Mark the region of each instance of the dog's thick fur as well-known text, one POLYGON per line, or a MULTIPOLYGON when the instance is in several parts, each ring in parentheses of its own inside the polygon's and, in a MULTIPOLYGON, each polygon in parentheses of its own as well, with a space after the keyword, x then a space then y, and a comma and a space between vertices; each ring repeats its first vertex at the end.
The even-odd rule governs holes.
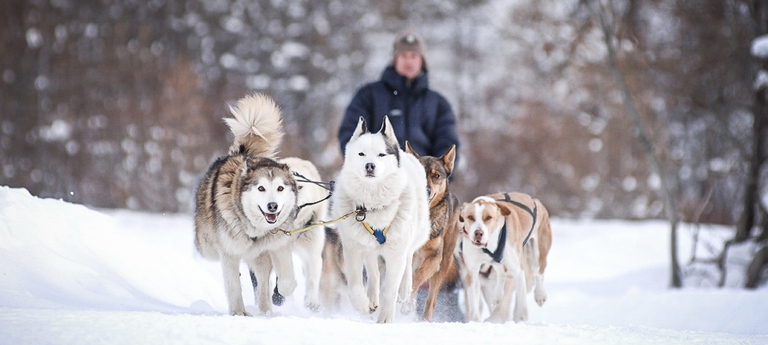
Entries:
POLYGON ((338 310, 343 292, 347 287, 347 283, 344 271, 344 264, 343 250, 338 232, 335 228, 325 227, 325 234, 326 241, 323 249, 322 258, 322 272, 320 284, 321 304, 325 309, 332 310, 338 310))
MULTIPOLYGON (((466 321, 480 321, 481 293, 482 288, 480 274, 492 265, 492 272, 503 281, 499 285, 489 282, 483 295, 491 295, 500 298, 486 301, 492 310, 488 322, 505 322, 509 320, 511 303, 514 294, 514 304, 513 320, 516 322, 528 320, 528 312, 526 294, 535 284, 534 299, 541 306, 546 300, 547 296, 543 284, 543 277, 552 240, 552 234, 547 210, 541 201, 523 193, 499 193, 475 198, 471 203, 463 203, 457 225, 462 234, 461 254, 465 267, 462 268, 462 279, 466 296, 466 321), (497 253, 499 246, 505 246, 500 262, 495 262, 491 256, 481 249, 485 248, 492 253, 497 253), (507 195, 513 201, 526 206, 531 210, 536 209, 536 223, 529 212, 507 200, 507 195), (507 227, 506 242, 499 243, 500 233, 506 221, 507 227), (534 224, 528 243, 523 248, 523 242, 531 229, 534 224), (501 286, 501 295, 494 291, 499 291, 493 286, 501 286)), ((493 280, 494 275, 488 277, 493 280)))
MULTIPOLYGON (((325 232, 323 228, 317 226, 296 235, 295 242, 291 244, 292 250, 301 260, 302 268, 305 279, 305 296, 304 300, 305 306, 312 310, 320 309, 319 290, 322 271, 322 254, 325 242, 325 232)), ((290 228, 300 229, 327 219, 327 201, 318 202, 327 196, 326 190, 321 186, 298 179, 297 184, 298 190, 297 203, 300 208, 290 228)), ((279 159, 281 163, 287 164, 293 173, 297 173, 310 181, 323 181, 315 165, 306 160, 293 157, 279 159)))
MULTIPOLYGON (((230 107, 233 118, 224 119, 234 135, 234 141, 227 156, 221 157, 212 164, 198 186, 196 197, 195 222, 195 244, 198 251, 206 258, 221 261, 230 315, 248 315, 243 303, 239 269, 241 260, 246 262, 259 282, 267 282, 273 265, 277 273, 280 292, 289 296, 296 288, 290 244, 293 238, 272 230, 291 224, 296 217, 297 187, 288 165, 273 160, 284 133, 280 110, 270 98, 257 94, 241 98, 235 107, 230 107)), ((271 311, 269 284, 260 284, 257 298, 260 311, 265 312, 271 311)))
POLYGON ((345 148, 345 159, 336 182, 336 189, 332 198, 332 217, 339 217, 357 209, 365 209, 364 213, 349 217, 337 223, 338 230, 343 248, 346 276, 350 290, 350 296, 353 306, 363 314, 373 313, 381 306, 377 322, 394 322, 398 295, 405 301, 403 308, 406 312, 412 310, 414 303, 410 298, 412 287, 412 259, 414 254, 429 238, 430 231, 427 195, 427 184, 424 169, 414 156, 403 151, 399 146, 389 120, 386 116, 381 130, 376 133, 368 132, 365 122, 361 117, 355 132, 345 148), (389 228, 385 242, 381 243, 365 228, 364 222, 374 229, 389 228), (384 261, 385 273, 380 286, 379 257, 384 261), (367 295, 363 281, 363 268, 367 271, 368 289, 367 295), (381 304, 378 298, 381 291, 381 304))
POLYGON ((437 296, 446 279, 456 278, 457 268, 454 261, 454 251, 458 237, 458 230, 455 226, 458 218, 459 210, 458 198, 449 190, 449 177, 453 171, 456 154, 456 145, 452 146, 450 150, 440 157, 419 156, 406 141, 406 152, 413 154, 423 166, 427 177, 429 209, 431 225, 431 231, 429 241, 417 251, 414 257, 414 266, 416 270, 413 277, 414 284, 411 299, 415 299, 417 291, 423 283, 429 280, 429 290, 424 309, 422 319, 431 321, 434 313, 437 296))

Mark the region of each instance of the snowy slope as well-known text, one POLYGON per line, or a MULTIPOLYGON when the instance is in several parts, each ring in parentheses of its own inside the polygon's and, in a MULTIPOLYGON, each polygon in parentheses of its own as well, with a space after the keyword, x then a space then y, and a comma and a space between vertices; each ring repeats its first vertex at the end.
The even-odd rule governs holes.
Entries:
MULTIPOLYGON (((531 321, 519 324, 451 323, 418 323, 414 315, 400 316, 394 325, 377 325, 372 319, 344 308, 340 311, 312 313, 300 307, 303 293, 301 288, 270 316, 257 315, 251 292, 244 295, 247 308, 257 316, 250 318, 228 316, 219 264, 203 260, 194 252, 192 216, 148 214, 125 211, 98 211, 63 201, 33 197, 26 190, 0 187, 0 344, 236 344, 377 343, 418 344, 432 343, 637 344, 659 343, 668 344, 768 344, 768 292, 764 289, 749 291, 734 288, 716 289, 691 288, 668 290, 668 230, 664 222, 584 221, 553 221, 554 241, 546 276, 549 299, 541 309, 530 301, 531 321)), ((247 272, 243 269, 244 291, 248 291, 247 272)))

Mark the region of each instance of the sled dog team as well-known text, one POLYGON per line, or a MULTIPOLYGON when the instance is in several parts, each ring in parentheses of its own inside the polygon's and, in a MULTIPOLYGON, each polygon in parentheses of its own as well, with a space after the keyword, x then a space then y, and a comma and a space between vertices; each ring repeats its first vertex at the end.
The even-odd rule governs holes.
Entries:
POLYGON ((483 305, 488 305, 490 322, 524 321, 528 318, 527 295, 533 289, 534 300, 541 306, 547 298, 543 283, 552 236, 547 209, 539 200, 522 193, 502 193, 480 196, 461 205, 449 189, 448 178, 454 169, 455 147, 441 157, 420 156, 407 146, 401 149, 388 118, 378 132, 370 133, 362 117, 345 150, 344 163, 336 178, 330 202, 321 202, 330 192, 316 183, 322 179, 313 164, 301 158, 276 158, 284 133, 281 111, 272 99, 259 93, 242 98, 230 110, 233 117, 224 119, 235 137, 227 155, 216 160, 204 175, 197 188, 195 215, 195 247, 204 258, 220 261, 229 311, 233 315, 249 315, 244 306, 239 265, 244 261, 252 273, 259 312, 270 313, 275 297, 292 294, 297 285, 292 258, 299 257, 306 284, 305 306, 313 310, 333 304, 341 293, 346 293, 353 307, 361 313, 374 315, 380 323, 393 322, 399 311, 406 314, 414 311, 416 293, 422 284, 429 281, 429 291, 422 319, 432 320, 438 293, 444 282, 459 277, 463 286, 466 321, 481 321, 483 305))

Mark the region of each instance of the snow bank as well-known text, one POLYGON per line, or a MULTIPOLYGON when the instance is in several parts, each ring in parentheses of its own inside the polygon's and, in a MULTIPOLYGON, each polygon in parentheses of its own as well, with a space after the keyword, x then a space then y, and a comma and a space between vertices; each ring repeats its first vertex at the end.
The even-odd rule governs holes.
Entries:
POLYGON ((256 316, 251 318, 228 316, 219 264, 206 261, 194 254, 192 215, 162 215, 120 211, 98 211, 58 200, 42 199, 30 195, 25 189, 0 188, 0 344, 120 344, 155 343, 178 344, 243 344, 266 343, 293 344, 322 343, 346 344, 373 343, 423 344, 428 343, 637 344, 659 343, 668 344, 768 344, 768 315, 764 311, 768 298, 765 288, 750 292, 740 289, 668 289, 668 229, 664 222, 584 221, 553 220, 554 240, 545 279, 549 298, 541 309, 529 297, 530 321, 516 324, 456 323, 419 323, 414 315, 400 315, 396 324, 378 325, 371 316, 358 314, 345 307, 337 312, 312 313, 302 308, 303 292, 300 286, 283 307, 276 307, 272 316, 259 315, 248 287, 247 271, 241 271, 245 303, 256 316))
MULTIPOLYGON (((164 246, 123 231, 113 218, 80 205, 71 204, 58 200, 35 198, 23 189, 0 188, 0 270, 3 274, 0 284, 0 305, 16 307, 46 307, 77 306, 107 309, 158 310, 179 310, 175 307, 188 308, 202 298, 221 305, 226 305, 218 282, 197 264, 189 254, 185 256, 164 246)), ((185 241, 192 242, 191 231, 185 241)))

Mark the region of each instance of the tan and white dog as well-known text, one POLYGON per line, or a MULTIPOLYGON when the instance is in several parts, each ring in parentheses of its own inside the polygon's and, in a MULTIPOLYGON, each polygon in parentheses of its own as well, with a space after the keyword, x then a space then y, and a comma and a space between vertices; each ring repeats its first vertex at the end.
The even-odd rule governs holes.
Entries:
POLYGON ((461 273, 465 294, 466 312, 466 321, 480 321, 483 295, 490 300, 486 301, 490 308, 490 316, 487 321, 501 323, 508 321, 513 295, 515 304, 512 319, 516 322, 528 320, 528 312, 526 295, 535 284, 534 299, 540 307, 546 300, 547 296, 543 284, 543 276, 547 263, 547 255, 551 247, 552 237, 548 211, 541 201, 523 193, 498 193, 475 198, 471 203, 463 203, 457 225, 462 234, 461 255, 463 265, 461 273), (503 281, 481 283, 481 274, 486 275, 482 279, 497 277, 503 281))

